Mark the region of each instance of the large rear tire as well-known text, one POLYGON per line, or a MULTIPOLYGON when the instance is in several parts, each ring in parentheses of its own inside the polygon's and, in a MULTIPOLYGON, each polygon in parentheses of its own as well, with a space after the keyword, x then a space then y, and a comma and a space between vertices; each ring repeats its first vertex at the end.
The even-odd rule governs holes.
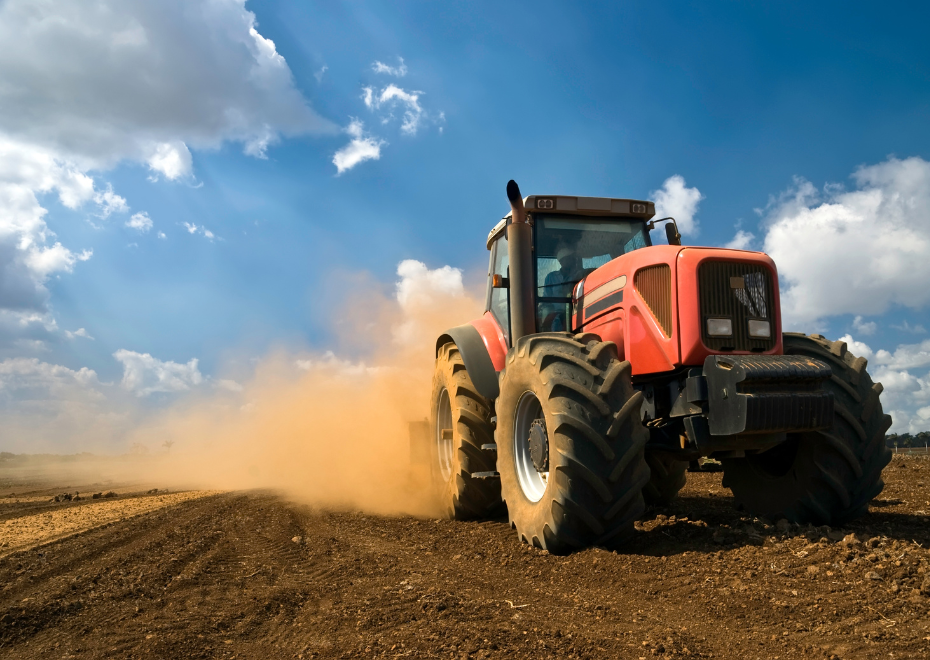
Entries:
POLYGON ((787 440, 769 451, 739 459, 724 459, 724 486, 731 488, 738 506, 752 513, 772 518, 785 518, 792 522, 836 525, 857 517, 866 511, 869 502, 884 489, 881 473, 892 457, 885 444, 885 436, 892 419, 883 412, 879 396, 882 391, 881 383, 873 383, 866 370, 867 360, 849 353, 845 342, 826 340, 823 336, 786 333, 784 337, 784 354, 812 357, 827 363, 834 373, 825 386, 835 397, 835 414, 833 426, 828 430, 789 435, 787 440))
POLYGON ((643 490, 643 494, 646 502, 651 505, 658 505, 667 504, 674 500, 686 483, 686 471, 688 467, 688 462, 675 459, 666 454, 651 451, 646 453, 645 458, 651 472, 650 480, 643 490))
POLYGON ((479 394, 467 372, 458 347, 449 342, 441 348, 436 360, 432 387, 430 437, 430 465, 433 483, 444 512, 451 519, 473 519, 491 516, 502 512, 499 480, 494 478, 484 479, 473 477, 474 473, 491 473, 495 472, 495 452, 483 450, 482 445, 492 444, 494 433, 489 402, 479 394))
POLYGON ((591 334, 543 333, 522 337, 510 351, 501 379, 501 392, 497 404, 498 423, 497 440, 502 497, 506 503, 511 524, 522 541, 558 554, 593 545, 615 545, 632 535, 634 521, 645 509, 641 490, 649 479, 649 470, 643 456, 648 434, 639 417, 643 396, 632 388, 630 363, 618 359, 616 346, 591 334))

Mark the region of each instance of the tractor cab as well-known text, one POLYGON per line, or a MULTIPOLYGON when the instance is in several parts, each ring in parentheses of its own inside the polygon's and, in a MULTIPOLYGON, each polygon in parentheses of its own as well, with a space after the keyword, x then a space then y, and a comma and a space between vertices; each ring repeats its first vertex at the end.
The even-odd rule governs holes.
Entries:
MULTIPOLYGON (((530 196, 525 201, 526 209, 538 209, 530 215, 533 237, 532 261, 536 328, 538 332, 558 332, 572 330, 572 297, 578 283, 595 270, 622 255, 651 245, 647 222, 655 213, 652 202, 622 199, 558 196, 530 196)), ((487 307, 494 316, 506 336, 510 327, 507 292, 509 283, 509 265, 506 227, 512 218, 509 213, 491 231, 488 238, 488 247, 491 252, 487 307)))

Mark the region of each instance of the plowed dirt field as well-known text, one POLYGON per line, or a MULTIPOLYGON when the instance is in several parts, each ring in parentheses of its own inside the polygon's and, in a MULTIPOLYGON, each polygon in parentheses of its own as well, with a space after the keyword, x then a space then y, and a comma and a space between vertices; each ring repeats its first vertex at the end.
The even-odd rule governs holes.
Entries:
POLYGON ((559 558, 520 544, 505 521, 469 523, 316 511, 264 492, 194 493, 174 498, 125 490, 113 501, 49 502, 54 490, 26 496, 0 491, 0 543, 17 542, 0 550, 0 658, 523 658, 930 658, 930 459, 897 456, 885 473, 887 487, 866 516, 842 529, 800 527, 740 515, 716 473, 689 474, 689 483, 673 506, 647 510, 634 540, 616 553, 596 548, 559 558), (55 535, 35 518, 64 511, 86 522, 55 535))

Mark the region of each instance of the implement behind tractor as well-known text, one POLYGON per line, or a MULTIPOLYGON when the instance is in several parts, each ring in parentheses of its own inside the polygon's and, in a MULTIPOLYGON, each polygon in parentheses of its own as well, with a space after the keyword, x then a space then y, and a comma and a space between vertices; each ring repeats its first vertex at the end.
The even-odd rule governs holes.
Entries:
POLYGON ((522 198, 515 181, 506 186, 512 210, 489 234, 490 264, 486 312, 481 318, 447 331, 437 341, 429 429, 418 448, 450 517, 465 519, 495 515, 504 504, 520 539, 557 554, 592 545, 611 545, 627 538, 646 504, 671 501, 685 483, 687 463, 706 456, 720 461, 738 506, 754 514, 817 524, 836 524, 860 515, 884 486, 880 474, 891 458, 883 440, 891 422, 878 400, 882 389, 866 372, 866 359, 853 356, 842 342, 830 342, 820 335, 782 334, 777 273, 772 259, 761 252, 682 246, 674 218, 652 221, 655 205, 650 201, 546 195, 522 198), (664 220, 668 245, 651 245, 650 229, 664 220))

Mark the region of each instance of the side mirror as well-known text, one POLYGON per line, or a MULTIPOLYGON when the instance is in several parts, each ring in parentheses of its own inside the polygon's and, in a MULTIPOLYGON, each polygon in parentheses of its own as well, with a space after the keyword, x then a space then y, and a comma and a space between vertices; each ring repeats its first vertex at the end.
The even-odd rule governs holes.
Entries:
POLYGON ((681 245, 681 236, 678 231, 676 223, 674 222, 666 223, 665 228, 667 239, 669 245, 681 245))

